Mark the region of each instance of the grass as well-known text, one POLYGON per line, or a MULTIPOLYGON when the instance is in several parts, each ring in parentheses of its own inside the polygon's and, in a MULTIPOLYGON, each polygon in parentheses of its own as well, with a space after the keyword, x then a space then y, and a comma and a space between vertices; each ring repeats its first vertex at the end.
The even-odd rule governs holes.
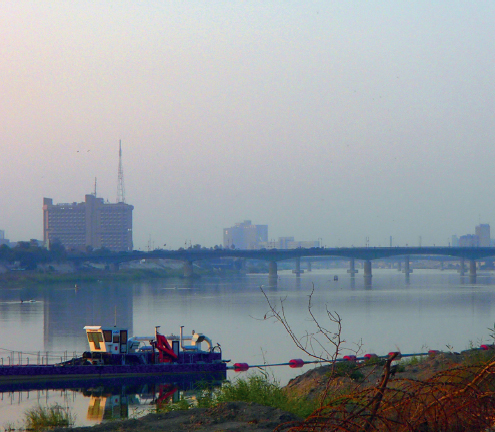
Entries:
POLYGON ((39 406, 28 410, 25 413, 25 417, 26 429, 38 431, 49 428, 58 427, 68 427, 73 425, 75 421, 75 417, 70 413, 69 409, 64 408, 57 404, 46 407, 39 406))
POLYGON ((210 408, 225 402, 241 401, 279 408, 284 411, 290 412, 301 417, 306 417, 314 411, 317 407, 317 401, 311 401, 292 396, 288 391, 284 389, 276 382, 269 379, 265 376, 259 375, 252 375, 245 378, 239 378, 232 382, 226 382, 219 388, 215 389, 205 388, 201 389, 200 393, 197 397, 195 402, 185 399, 181 399, 178 403, 166 405, 161 411, 167 411, 189 409, 195 406, 206 408, 210 408))

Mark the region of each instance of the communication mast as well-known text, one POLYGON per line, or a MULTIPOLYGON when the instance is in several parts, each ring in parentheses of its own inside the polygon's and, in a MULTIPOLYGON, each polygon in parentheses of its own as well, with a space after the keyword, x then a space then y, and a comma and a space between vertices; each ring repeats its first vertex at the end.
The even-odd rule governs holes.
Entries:
POLYGON ((119 140, 119 156, 118 177, 118 182, 117 199, 117 203, 125 203, 125 197, 124 176, 123 170, 122 157, 121 140, 119 140))

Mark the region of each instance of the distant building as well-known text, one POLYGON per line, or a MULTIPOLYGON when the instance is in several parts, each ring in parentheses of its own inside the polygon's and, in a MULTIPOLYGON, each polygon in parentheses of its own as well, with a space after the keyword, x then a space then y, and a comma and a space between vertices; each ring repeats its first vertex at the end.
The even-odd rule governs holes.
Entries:
POLYGON ((493 247, 494 243, 490 236, 490 224, 481 224, 475 227, 475 234, 468 234, 458 237, 454 235, 452 237, 452 247, 493 247))
POLYGON ((5 238, 5 232, 4 230, 0 230, 0 245, 6 244, 4 245, 10 246, 10 242, 9 240, 5 238))
POLYGON ((459 246, 462 247, 479 247, 479 237, 476 235, 471 234, 467 234, 467 235, 460 236, 459 241, 459 246))
POLYGON ((475 227, 475 235, 478 236, 479 240, 479 246, 482 247, 489 247, 491 246, 490 235, 490 225, 488 224, 481 224, 475 227))
POLYGON ((49 246, 51 242, 58 241, 67 249, 84 249, 89 246, 94 249, 107 248, 113 251, 129 251, 133 250, 132 233, 132 211, 134 207, 123 202, 115 203, 104 202, 103 198, 98 198, 94 195, 85 195, 85 202, 68 204, 54 204, 51 198, 43 198, 43 240, 45 245, 49 246))
POLYGON ((308 248, 312 248, 319 247, 320 245, 318 240, 314 241, 295 241, 294 237, 279 237, 278 241, 271 241, 258 244, 260 248, 273 249, 273 248, 280 249, 287 249, 308 248))
POLYGON ((250 220, 246 220, 243 222, 237 223, 232 227, 223 229, 223 248, 230 248, 233 246, 237 249, 259 249, 259 244, 268 241, 268 225, 253 225, 250 220))

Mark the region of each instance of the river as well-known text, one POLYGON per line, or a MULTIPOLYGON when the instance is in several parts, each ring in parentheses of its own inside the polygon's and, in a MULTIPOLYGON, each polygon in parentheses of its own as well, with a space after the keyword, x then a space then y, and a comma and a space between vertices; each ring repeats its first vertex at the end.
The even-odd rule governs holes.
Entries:
MULTIPOLYGON (((298 278, 289 271, 279 271, 279 279, 270 285, 267 275, 254 275, 219 277, 204 277, 194 280, 174 279, 131 282, 112 282, 80 283, 78 290, 72 285, 53 285, 0 290, 0 362, 9 363, 13 351, 30 352, 32 357, 47 355, 65 358, 88 349, 83 326, 88 325, 116 325, 128 328, 132 335, 153 335, 155 325, 160 325, 163 334, 178 333, 182 324, 186 333, 195 330, 203 333, 222 346, 224 358, 253 365, 286 362, 293 358, 310 359, 298 350, 282 325, 269 317, 269 308, 262 290, 279 311, 282 299, 287 320, 298 337, 317 330, 308 313, 308 298, 313 289, 312 309, 319 323, 333 333, 337 332, 337 326, 328 320, 327 311, 338 313, 342 321, 343 348, 381 355, 398 350, 407 353, 423 352, 431 349, 460 351, 490 341, 495 319, 495 273, 479 272, 475 282, 452 271, 417 270, 408 278, 395 270, 373 269, 372 283, 367 283, 360 273, 352 280, 344 268, 327 270, 314 270, 298 278)), ((101 419, 94 398, 76 391, 43 391, 0 393, 0 426, 18 424, 28 407, 58 403, 71 409, 78 425, 93 424, 101 419)), ((127 405, 115 401, 114 417, 123 417, 141 412, 149 401, 142 395, 125 397, 127 405)), ((283 366, 269 369, 271 375, 283 385, 302 371, 283 366)), ((229 371, 229 379, 236 374, 229 371)))

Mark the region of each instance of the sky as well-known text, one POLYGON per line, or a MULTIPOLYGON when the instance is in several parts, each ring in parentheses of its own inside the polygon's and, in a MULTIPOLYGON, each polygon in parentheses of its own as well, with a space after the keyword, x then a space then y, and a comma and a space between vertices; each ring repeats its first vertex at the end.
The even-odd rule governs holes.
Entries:
POLYGON ((145 249, 150 242, 156 247, 177 248, 190 243, 209 247, 222 243, 222 229, 245 220, 268 225, 270 239, 291 235, 300 241, 321 239, 323 246, 364 246, 367 236, 371 246, 400 245, 446 245, 453 234, 474 233, 475 224, 490 223, 495 231, 495 25, 495 1, 291 1, 206 1, 1 0, 0 9, 0 228, 11 241, 42 238, 42 197, 53 198, 54 203, 80 202, 97 187, 97 196, 115 203, 117 194, 119 139, 122 143, 126 202, 133 205, 134 248, 145 249))

